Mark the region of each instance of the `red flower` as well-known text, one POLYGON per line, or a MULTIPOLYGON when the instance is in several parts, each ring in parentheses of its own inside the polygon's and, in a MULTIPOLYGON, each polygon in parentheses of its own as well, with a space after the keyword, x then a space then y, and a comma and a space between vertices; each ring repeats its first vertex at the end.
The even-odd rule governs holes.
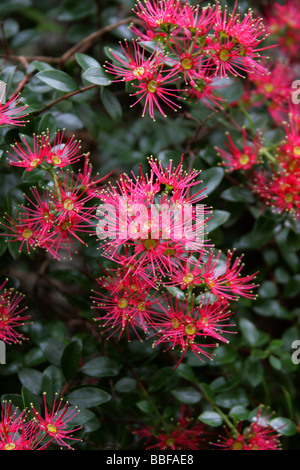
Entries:
MULTIPOLYGON (((32 316, 22 314, 28 307, 19 308, 20 301, 23 300, 24 295, 15 292, 11 287, 8 291, 4 288, 7 282, 7 280, 0 286, 0 290, 4 289, 4 290, 0 295, 0 339, 8 344, 13 343, 20 343, 26 339, 22 334, 16 331, 16 328, 28 323, 32 316)), ((9 421, 8 416, 10 416, 10 412, 7 412, 2 419, 2 425, 4 421, 7 425, 9 421)))
POLYGON ((258 410, 253 422, 242 431, 244 424, 243 422, 238 423, 237 428, 230 431, 226 428, 227 437, 223 436, 220 437, 220 443, 214 445, 221 447, 225 450, 280 450, 280 443, 278 439, 279 435, 277 431, 272 428, 269 424, 270 415, 266 417, 261 405, 258 410))
POLYGON ((124 54, 125 60, 121 54, 117 54, 111 50, 110 53, 121 66, 118 66, 114 64, 107 63, 105 66, 108 71, 113 74, 122 77, 121 79, 115 80, 116 82, 121 81, 130 82, 134 80, 142 80, 148 77, 149 73, 158 68, 162 63, 163 56, 160 53, 158 48, 154 49, 149 58, 145 57, 145 47, 134 41, 132 41, 133 47, 133 52, 132 54, 128 44, 125 40, 125 48, 121 43, 120 45, 124 54))
POLYGON ((217 347, 217 343, 198 343, 208 336, 227 342, 227 340, 217 333, 220 329, 231 325, 223 323, 223 320, 228 318, 231 314, 227 312, 227 306, 223 305, 219 302, 209 304, 209 302, 198 307, 194 307, 194 298, 190 306, 188 300, 182 303, 175 299, 175 306, 170 298, 164 300, 169 304, 166 308, 165 303, 160 303, 158 312, 155 319, 152 323, 153 328, 157 331, 155 335, 159 338, 154 342, 154 346, 161 344, 167 344, 166 351, 177 348, 182 354, 175 368, 180 364, 187 351, 190 350, 202 361, 202 355, 212 360, 212 354, 206 351, 205 348, 217 347))
POLYGON ((43 142, 44 146, 44 155, 46 159, 47 163, 51 164, 60 168, 70 165, 78 161, 83 155, 77 155, 80 148, 80 141, 74 140, 74 136, 68 138, 66 142, 63 142, 64 136, 64 130, 61 132, 59 129, 55 136, 53 145, 51 144, 49 132, 48 130, 43 142))
POLYGON ((81 428, 81 426, 71 429, 67 429, 70 427, 70 422, 76 417, 79 412, 77 407, 70 410, 70 406, 68 402, 63 405, 62 397, 57 406, 57 394, 55 394, 54 402, 51 410, 48 410, 46 399, 46 393, 44 393, 44 404, 45 418, 42 417, 37 411, 33 405, 31 405, 36 420, 39 428, 43 433, 45 435, 49 436, 51 440, 46 443, 42 448, 46 447, 53 441, 62 446, 72 449, 68 441, 79 441, 82 439, 74 438, 72 434, 73 433, 81 428))
POLYGON ((20 126, 25 125, 26 122, 20 120, 29 114, 24 112, 27 108, 27 104, 19 107, 16 106, 20 103, 21 99, 19 94, 13 96, 5 103, 3 103, 4 98, 6 89, 6 85, 5 85, 0 96, 0 125, 11 125, 20 126))
POLYGON ((229 151, 221 150, 223 149, 217 148, 219 154, 223 160, 222 165, 228 167, 228 171, 231 171, 241 169, 246 170, 259 163, 261 163, 261 159, 259 156, 259 151, 261 147, 260 139, 258 135, 254 137, 251 144, 247 144, 247 133, 245 128, 243 128, 243 146, 242 151, 237 147, 228 133, 227 136, 229 144, 225 143, 225 144, 229 151))
POLYGON ((171 422, 168 429, 164 428, 159 431, 156 431, 155 426, 143 426, 141 429, 133 431, 138 437, 146 439, 144 446, 146 450, 156 449, 163 450, 199 450, 204 448, 209 434, 204 424, 197 422, 195 424, 186 411, 185 405, 182 405, 181 412, 179 420, 175 422, 171 422))
POLYGON ((163 75, 162 66, 150 71, 145 78, 139 81, 139 84, 133 84, 133 86, 139 90, 135 93, 131 94, 131 96, 139 96, 138 100, 131 107, 133 106, 145 98, 145 102, 142 115, 144 117, 146 113, 147 109, 151 118, 155 121, 155 114, 154 110, 155 106, 164 117, 167 117, 161 106, 160 101, 161 101, 175 111, 181 107, 178 104, 173 102, 173 98, 180 98, 177 93, 182 90, 171 90, 164 86, 177 80, 178 78, 178 70, 172 70, 163 75))
POLYGON ((253 289, 258 286, 254 284, 250 281, 254 280, 257 273, 243 277, 239 274, 244 266, 241 262, 242 256, 237 258, 232 262, 234 252, 228 252, 225 265, 220 267, 219 263, 220 253, 214 259, 213 252, 210 251, 207 262, 203 264, 202 275, 204 281, 213 295, 219 296, 229 300, 237 300, 240 295, 247 298, 256 298, 256 294, 253 293, 253 289))
POLYGON ((8 154, 13 158, 7 160, 11 165, 25 168, 27 171, 31 171, 42 163, 44 158, 44 136, 39 136, 33 135, 33 144, 31 147, 28 143, 25 136, 21 136, 25 145, 25 150, 18 142, 12 147, 16 155, 8 152, 8 154))

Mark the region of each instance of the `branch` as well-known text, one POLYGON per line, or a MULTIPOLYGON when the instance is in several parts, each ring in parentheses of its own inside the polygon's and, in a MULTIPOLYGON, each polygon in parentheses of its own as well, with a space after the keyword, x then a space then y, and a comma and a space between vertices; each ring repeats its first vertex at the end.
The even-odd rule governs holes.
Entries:
POLYGON ((71 48, 60 58, 59 63, 63 63, 69 60, 76 52, 80 50, 83 52, 89 48, 91 43, 106 33, 120 26, 130 23, 141 23, 135 18, 129 17, 118 22, 104 27, 86 37, 81 41, 71 48))
POLYGON ((46 110, 50 108, 59 102, 67 99, 75 95, 86 91, 99 86, 100 85, 95 84, 91 84, 93 85, 90 85, 80 89, 73 92, 71 92, 49 103, 41 110, 35 112, 34 114, 35 116, 40 114, 46 110))
POLYGON ((61 65, 67 61, 79 50, 86 51, 95 40, 107 33, 120 26, 130 23, 140 24, 139 20, 135 18, 130 17, 109 25, 108 25, 92 33, 86 37, 84 39, 68 50, 60 57, 34 56, 29 56, 23 57, 9 54, 8 52, 0 54, 0 58, 4 58, 9 59, 14 61, 18 61, 24 64, 24 59, 30 62, 36 60, 51 63, 56 63, 61 65))

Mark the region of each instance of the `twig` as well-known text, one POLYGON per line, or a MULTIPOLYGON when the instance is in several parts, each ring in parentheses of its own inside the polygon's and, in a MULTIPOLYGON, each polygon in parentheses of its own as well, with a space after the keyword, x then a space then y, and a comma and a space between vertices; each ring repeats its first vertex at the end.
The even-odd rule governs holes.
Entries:
POLYGON ((80 50, 82 52, 86 51, 90 47, 91 43, 100 37, 118 27, 130 23, 139 23, 139 21, 135 18, 130 17, 122 20, 118 22, 104 27, 86 37, 81 41, 71 48, 60 58, 59 62, 64 63, 68 61, 76 52, 80 50))
POLYGON ((40 114, 46 110, 50 108, 59 102, 67 99, 75 95, 86 91, 99 86, 100 85, 95 84, 91 84, 93 85, 90 85, 80 89, 73 92, 71 92, 49 103, 41 110, 35 112, 34 114, 35 116, 40 114))

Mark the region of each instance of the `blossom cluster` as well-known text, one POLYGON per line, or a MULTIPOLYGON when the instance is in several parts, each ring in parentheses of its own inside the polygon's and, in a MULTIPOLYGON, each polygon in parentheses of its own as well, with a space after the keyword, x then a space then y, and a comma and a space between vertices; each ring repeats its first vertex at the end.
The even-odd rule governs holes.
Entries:
MULTIPOLYGON (((166 345, 166 350, 179 350, 181 354, 178 365, 189 349, 201 359, 203 355, 211 360, 212 354, 206 350, 217 346, 216 341, 229 342, 223 335, 233 324, 228 322, 231 316, 230 302, 235 301, 241 296, 252 299, 256 297, 253 291, 255 274, 242 276, 242 257, 234 257, 234 252, 228 252, 226 256, 214 250, 205 239, 205 225, 208 218, 208 208, 201 204, 202 214, 201 222, 193 226, 193 210, 190 215, 187 232, 174 229, 170 212, 177 214, 176 209, 190 205, 197 206, 204 196, 202 190, 195 192, 194 188, 198 181, 199 172, 195 170, 188 173, 183 170, 183 159, 176 167, 171 160, 166 170, 159 161, 149 158, 150 174, 144 174, 141 168, 140 176, 121 175, 116 187, 110 186, 100 194, 105 205, 116 210, 121 207, 123 224, 125 211, 127 222, 127 236, 124 236, 124 228, 111 238, 111 216, 104 209, 98 212, 99 219, 106 212, 107 230, 108 241, 102 240, 103 256, 116 263, 117 267, 105 272, 105 276, 98 279, 100 291, 93 294, 94 308, 102 312, 97 318, 108 337, 117 333, 119 340, 125 330, 129 341, 133 332, 139 339, 142 331, 149 337, 154 337, 154 347, 161 344, 166 345), (137 212, 141 213, 141 200, 143 203, 144 213, 149 214, 151 206, 166 207, 168 211, 151 212, 145 227, 145 219, 137 217, 137 212), (201 232, 204 236, 191 240, 191 231, 201 232), (211 339, 213 343, 206 342, 207 337, 211 339), (153 226, 155 222, 155 228, 153 237, 153 226)), ((185 225, 183 216, 180 221, 185 225)))
POLYGON ((23 145, 17 142, 9 154, 8 161, 10 165, 22 168, 29 172, 35 169, 44 170, 48 178, 43 188, 31 187, 31 195, 25 194, 27 201, 26 205, 20 205, 15 211, 14 217, 8 214, 4 216, 5 222, 1 224, 5 231, 2 235, 8 237, 8 241, 19 243, 20 252, 24 245, 28 253, 37 247, 45 250, 58 260, 66 251, 70 258, 78 243, 86 245, 85 237, 93 231, 93 219, 96 208, 95 200, 97 200, 103 178, 92 175, 92 167, 88 154, 79 154, 80 144, 73 136, 65 139, 64 131, 57 130, 52 143, 49 132, 39 135, 34 135, 33 138, 23 136, 23 145), (68 167, 82 158, 84 158, 83 169, 76 174, 68 167))
POLYGON ((71 428, 70 422, 76 418, 79 411, 76 407, 71 407, 67 401, 64 405, 61 398, 57 404, 57 394, 55 396, 51 411, 47 406, 46 395, 44 393, 44 413, 38 412, 32 404, 32 411, 34 418, 29 418, 29 410, 26 408, 21 411, 13 406, 10 401, 3 401, 2 405, 0 427, 0 450, 46 450, 53 441, 64 448, 72 449, 70 443, 73 441, 80 441, 80 438, 73 438, 73 433, 82 427, 71 428))
POLYGON ((266 35, 262 18, 255 18, 251 9, 243 16, 235 3, 233 11, 229 14, 226 7, 224 11, 218 2, 204 7, 190 5, 187 1, 171 0, 146 0, 137 2, 134 12, 140 23, 139 27, 134 25, 131 29, 136 36, 131 48, 127 42, 121 46, 121 51, 110 50, 109 56, 113 61, 106 64, 107 71, 117 76, 116 81, 124 81, 132 88, 132 96, 137 98, 134 105, 144 99, 143 117, 148 109, 150 117, 155 121, 155 106, 164 117, 166 105, 176 112, 180 106, 175 99, 189 97, 197 101, 201 100, 207 107, 220 106, 221 97, 215 94, 218 84, 218 79, 230 76, 243 76, 254 73, 267 74, 267 68, 260 62, 261 52, 270 46, 263 46, 266 35), (151 54, 146 53, 150 48, 151 54))
POLYGON ((262 406, 259 408, 253 421, 249 426, 244 426, 244 422, 239 422, 236 428, 230 431, 225 427, 227 436, 221 436, 218 443, 213 445, 215 445, 226 450, 280 450, 281 448, 279 438, 278 430, 273 429, 269 424, 270 416, 266 416, 262 406))
POLYGON ((13 288, 5 289, 5 285, 9 282, 6 280, 0 287, 0 340, 8 344, 13 343, 20 343, 26 339, 21 333, 15 329, 27 323, 32 318, 28 315, 24 315, 25 310, 26 312, 27 307, 20 308, 19 305, 22 300, 24 296, 17 292, 15 292, 13 288))
POLYGON ((133 431, 134 434, 138 436, 139 439, 144 439, 144 444, 143 445, 146 450, 158 449, 159 450, 199 450, 206 448, 208 437, 212 433, 208 432, 207 426, 202 423, 194 421, 186 410, 186 406, 182 404, 179 420, 172 420, 167 428, 158 430, 153 426, 149 426, 145 425, 139 429, 133 431))
POLYGON ((300 213, 299 159, 300 155, 300 117, 299 106, 293 98, 297 93, 293 85, 298 76, 299 64, 297 60, 299 48, 299 35, 300 15, 298 1, 290 0, 284 6, 275 3, 273 9, 266 12, 266 29, 278 43, 277 55, 270 58, 270 74, 266 75, 257 70, 250 74, 241 101, 232 103, 232 107, 239 106, 248 117, 250 130, 243 128, 241 132, 241 145, 238 145, 229 134, 225 145, 228 149, 217 148, 219 154, 225 167, 228 171, 243 170, 246 177, 246 183, 254 193, 258 195, 265 206, 269 206, 279 213, 288 212, 299 219, 300 213), (265 142, 260 132, 256 130, 251 122, 251 112, 255 112, 263 107, 267 114, 284 135, 283 139, 277 143, 265 142))
POLYGON ((25 125, 25 121, 21 119, 28 115, 26 114, 27 105, 23 105, 17 106, 21 103, 21 98, 20 94, 15 94, 10 97, 6 102, 5 98, 6 90, 6 85, 1 81, 2 88, 1 86, 0 99, 0 126, 9 126, 7 125, 20 126, 25 125))

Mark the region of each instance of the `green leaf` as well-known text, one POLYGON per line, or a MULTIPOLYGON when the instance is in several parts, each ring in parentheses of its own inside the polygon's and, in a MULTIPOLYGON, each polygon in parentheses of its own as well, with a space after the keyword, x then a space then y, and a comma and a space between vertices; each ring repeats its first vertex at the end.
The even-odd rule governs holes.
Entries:
POLYGON ((181 363, 176 369, 176 373, 180 376, 187 380, 191 382, 197 382, 197 378, 192 368, 192 367, 187 364, 183 363, 181 363))
POLYGON ((299 295, 300 277, 299 273, 289 280, 288 285, 287 283, 284 289, 284 296, 287 298, 293 298, 299 295))
POLYGON ((262 215, 255 223, 254 227, 251 233, 251 238, 253 241, 253 246, 258 247, 266 243, 273 238, 277 227, 278 223, 275 218, 266 217, 262 215))
POLYGON ((78 86, 74 79, 71 76, 64 72, 59 70, 46 70, 36 74, 36 77, 48 85, 52 88, 59 90, 63 92, 72 92, 78 90, 78 86))
POLYGON ((8 251, 13 259, 16 260, 21 256, 20 243, 21 242, 16 242, 8 241, 7 243, 8 251))
POLYGON ((42 380, 41 389, 43 393, 46 392, 46 401, 49 406, 53 406, 54 399, 56 394, 60 396, 63 384, 63 379, 62 374, 60 369, 53 365, 49 365, 44 371, 42 375, 42 380))
POLYGON ((85 70, 86 70, 93 67, 99 68, 101 67, 99 63, 99 62, 92 57, 86 54, 82 53, 76 53, 75 57, 78 64, 85 70))
POLYGON ((7 242, 6 238, 5 238, 2 236, 0 236, 0 256, 2 256, 5 252, 7 248, 7 242))
POLYGON ((198 403, 201 399, 201 394, 195 388, 191 387, 188 387, 184 388, 180 388, 176 389, 171 392, 173 396, 179 400, 180 402, 188 404, 193 404, 198 403))
POLYGON ((22 181, 25 183, 36 183, 43 179, 45 177, 46 171, 38 168, 34 168, 33 170, 29 171, 25 170, 22 176, 22 181))
POLYGON ((286 436, 292 436, 298 433, 298 428, 294 422, 287 418, 282 417, 278 417, 274 419, 273 419, 269 422, 270 426, 279 433, 286 436))
POLYGON ((204 394, 205 394, 209 401, 214 403, 216 398, 215 397, 214 391, 213 391, 211 386, 205 383, 201 383, 199 384, 204 394))
POLYGON ((255 387, 261 383, 263 379, 263 368, 261 362, 257 359, 251 356, 250 356, 245 360, 244 365, 244 371, 247 381, 251 386, 255 387))
POLYGON ((252 346, 258 347, 265 343, 268 339, 270 335, 257 329, 257 327, 249 320, 245 318, 242 318, 239 323, 239 326, 246 341, 252 346))
POLYGON ((137 382, 135 379, 125 377, 116 382, 115 387, 115 391, 121 393, 129 393, 133 391, 136 388, 137 382))
POLYGON ((81 356, 82 349, 82 345, 81 341, 71 341, 66 347, 63 352, 61 359, 61 365, 63 373, 67 381, 73 378, 79 368, 79 364, 81 356))
POLYGON ((109 47, 104 47, 105 54, 113 61, 116 61, 116 59, 113 54, 114 54, 123 61, 127 62, 126 56, 123 54, 121 50, 117 50, 109 47))
POLYGON ((229 416, 231 416, 236 419, 236 421, 249 419, 248 418, 249 414, 249 412, 244 406, 240 405, 237 405, 232 407, 229 413, 229 416))
POLYGON ((68 395, 68 399, 72 405, 76 405, 80 408, 90 408, 107 402, 112 398, 109 394, 103 390, 99 388, 93 387, 84 387, 73 391, 68 395))
POLYGON ((81 371, 87 375, 93 377, 107 377, 116 376, 119 372, 119 367, 117 363, 113 360, 107 357, 97 357, 92 359, 85 364, 81 367, 81 371))
POLYGON ((55 338, 50 338, 46 340, 42 342, 41 341, 40 347, 43 352, 43 353, 50 363, 51 363, 57 366, 60 366, 61 362, 61 358, 64 350, 65 348, 65 344, 61 341, 55 338))
MULTIPOLYGON (((221 182, 224 176, 224 169, 220 167, 213 167, 202 172, 200 176, 203 183, 205 189, 204 192, 207 195, 211 194, 219 185, 221 182)), ((195 191, 196 192, 199 190, 195 191)))
POLYGON ((185 299, 185 295, 184 291, 177 287, 173 286, 165 286, 168 291, 172 294, 172 296, 176 297, 178 300, 183 301, 185 299))
POLYGON ((23 402, 23 406, 29 410, 31 410, 29 414, 29 418, 33 418, 35 416, 34 415, 31 409, 31 403, 39 414, 41 411, 39 400, 37 396, 25 387, 23 386, 21 391, 23 402))
POLYGON ((230 217, 230 213, 226 211, 220 210, 216 210, 214 211, 213 212, 213 217, 207 222, 206 226, 206 230, 209 234, 210 233, 220 226, 224 224, 229 218, 230 217))
POLYGON ((204 411, 199 415, 197 419, 206 424, 213 427, 217 427, 221 425, 222 425, 222 418, 217 412, 213 411, 204 411))
POLYGON ((109 77, 106 73, 102 67, 88 67, 90 68, 86 69, 82 75, 82 78, 87 81, 94 84, 102 86, 106 86, 110 85, 110 81, 109 77))
POLYGON ((18 374, 19 379, 23 386, 36 395, 40 395, 39 394, 41 390, 42 377, 42 373, 34 369, 28 368, 23 368, 18 374))
POLYGON ((240 187, 234 186, 226 190, 221 193, 221 197, 226 200, 236 202, 252 203, 255 202, 255 198, 251 191, 244 187, 240 187))
POLYGON ((106 110, 111 117, 114 121, 118 122, 121 120, 122 116, 122 109, 118 99, 117 98, 111 91, 105 88, 103 88, 101 92, 101 97, 103 105, 106 110))
POLYGON ((259 297, 268 298, 273 298, 277 296, 277 288, 275 283, 267 280, 262 283, 258 291, 258 293, 259 297))
POLYGON ((240 405, 245 407, 248 406, 249 402, 247 395, 244 389, 239 388, 235 388, 235 389, 225 392, 218 394, 216 400, 216 404, 221 407, 228 408, 232 408, 233 406, 240 405))
POLYGON ((96 3, 87 1, 83 2, 77 2, 73 0, 66 0, 62 3, 57 19, 60 21, 72 21, 82 19, 87 17, 91 18, 95 16, 96 12, 96 3))
POLYGON ((23 399, 21 395, 17 394, 5 394, 1 396, 1 402, 4 401, 10 401, 14 407, 18 407, 20 409, 24 408, 23 407, 23 399))
POLYGON ((57 130, 57 124, 55 119, 53 115, 49 113, 45 114, 44 114, 39 122, 38 131, 39 135, 48 130, 49 130, 49 134, 51 139, 53 139, 55 134, 57 130))
POLYGON ((46 359, 44 355, 40 349, 38 348, 31 348, 25 356, 25 365, 28 367, 33 367, 38 365, 46 361, 46 359))
POLYGON ((142 400, 138 402, 137 401, 136 405, 142 412, 146 413, 150 413, 154 411, 154 409, 153 405, 146 400, 142 400))
POLYGON ((211 363, 212 365, 217 364, 222 364, 231 363, 236 360, 237 356, 237 352, 235 348, 231 347, 228 345, 224 346, 224 345, 219 346, 221 347, 216 348, 213 362, 211 363))
POLYGON ((271 355, 269 358, 269 361, 272 366, 275 370, 280 370, 282 369, 282 365, 280 359, 275 356, 271 355))

